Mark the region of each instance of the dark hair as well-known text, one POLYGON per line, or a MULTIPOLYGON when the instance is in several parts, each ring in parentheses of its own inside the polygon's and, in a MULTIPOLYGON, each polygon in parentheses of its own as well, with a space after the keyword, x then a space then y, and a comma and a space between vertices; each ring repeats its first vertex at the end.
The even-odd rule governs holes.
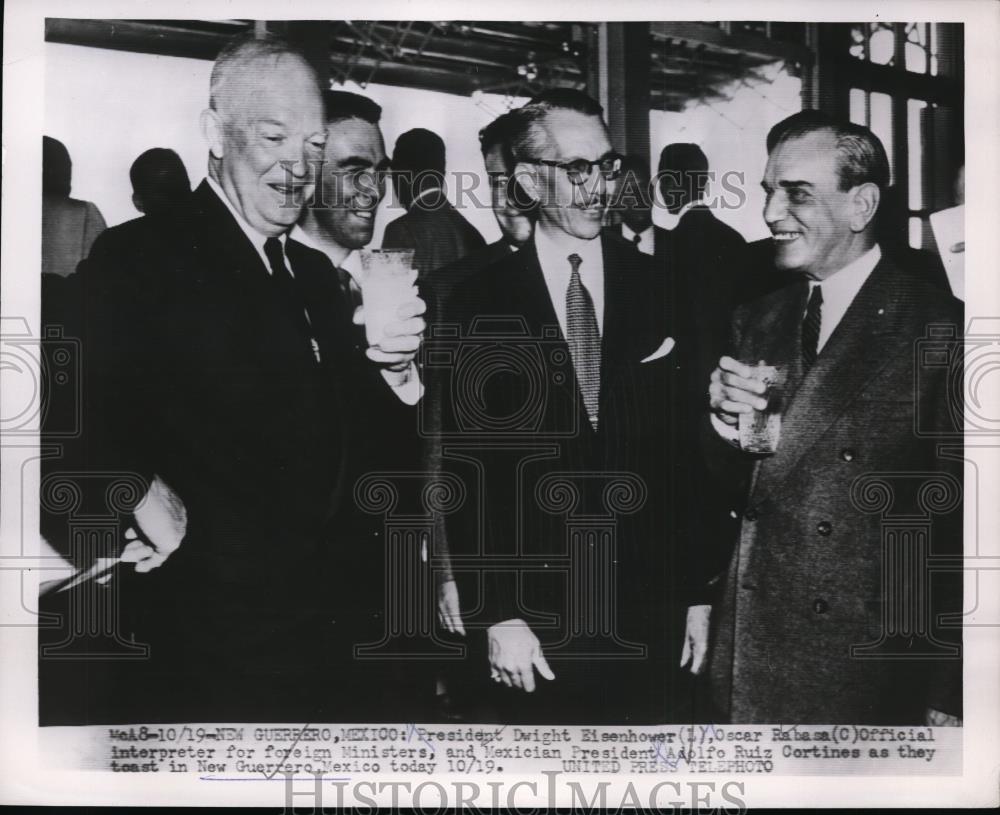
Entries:
POLYGON ((883 193, 888 186, 890 177, 889 163, 883 144, 873 132, 866 127, 838 118, 817 110, 807 109, 788 117, 774 126, 768 134, 766 143, 768 155, 778 146, 788 141, 801 138, 815 132, 827 131, 835 138, 838 155, 838 172, 841 191, 866 183, 875 183, 883 193))
POLYGON ((43 194, 55 195, 66 197, 70 196, 72 163, 67 149, 63 143, 51 137, 43 136, 42 177, 42 186, 43 194))
POLYGON ((508 173, 512 172, 516 163, 511 147, 513 138, 517 133, 519 128, 518 118, 512 110, 499 116, 479 131, 479 138, 481 151, 484 156, 495 147, 500 146, 505 169, 508 173))
POLYGON ((603 107, 595 100, 583 91, 570 88, 551 88, 543 91, 531 98, 527 106, 541 106, 552 109, 559 109, 570 110, 590 116, 603 116, 604 112, 603 107))
POLYGON ((187 200, 191 192, 189 177, 181 159, 175 151, 165 148, 152 148, 141 154, 132 164, 129 174, 135 195, 140 199, 145 213, 151 214, 187 200))
POLYGON ((665 146, 661 152, 658 165, 658 172, 702 173, 707 171, 709 166, 708 160, 704 152, 696 143, 673 143, 665 146))
POLYGON ((408 131, 399 136, 395 144, 391 167, 395 171, 410 171, 416 173, 431 171, 443 175, 445 171, 445 146, 443 140, 434 132, 420 127, 408 131))
POLYGON ((513 147, 514 141, 523 135, 529 123, 529 118, 522 113, 523 108, 509 111, 496 118, 479 132, 480 147, 484 157, 492 149, 498 145, 501 149, 502 159, 506 173, 510 175, 507 181, 507 199, 513 207, 526 214, 534 212, 536 205, 530 198, 513 175, 517 162, 513 147))
POLYGON ((323 97, 326 123, 330 124, 349 119, 358 119, 376 125, 381 121, 382 108, 375 102, 367 97, 352 92, 335 90, 324 90, 323 97))

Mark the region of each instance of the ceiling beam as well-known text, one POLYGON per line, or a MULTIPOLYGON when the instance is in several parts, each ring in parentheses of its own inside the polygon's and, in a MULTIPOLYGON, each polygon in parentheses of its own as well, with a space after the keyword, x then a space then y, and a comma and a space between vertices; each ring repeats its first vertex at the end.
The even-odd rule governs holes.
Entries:
POLYGON ((651 32, 654 38, 661 40, 682 40, 690 44, 703 44, 712 50, 735 54, 740 54, 773 60, 781 60, 807 64, 812 61, 811 51, 803 43, 780 41, 762 35, 743 32, 732 34, 708 23, 696 22, 661 22, 650 22, 651 32))

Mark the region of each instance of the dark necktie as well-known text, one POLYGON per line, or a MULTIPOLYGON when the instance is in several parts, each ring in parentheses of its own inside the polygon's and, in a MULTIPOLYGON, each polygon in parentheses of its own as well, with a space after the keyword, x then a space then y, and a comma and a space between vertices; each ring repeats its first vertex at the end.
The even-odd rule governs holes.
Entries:
POLYGON ((631 239, 632 242, 638 250, 642 239, 640 234, 634 233, 631 239))
POLYGON ((265 241, 264 250, 270 266, 272 283, 285 310, 293 324, 303 336, 309 340, 314 354, 318 358, 318 347, 313 337, 305 304, 298 286, 286 264, 282 244, 278 238, 272 237, 265 241))
POLYGON ((822 305, 823 299, 821 287, 818 283, 813 288, 809 299, 805 316, 803 321, 801 338, 802 346, 802 357, 806 373, 815 362, 817 357, 822 315, 822 305))
POLYGON ((567 257, 572 269, 566 295, 567 340, 584 405, 593 428, 597 430, 600 381, 600 364, 601 344, 593 301, 582 283, 579 270, 583 259, 574 253, 567 257))

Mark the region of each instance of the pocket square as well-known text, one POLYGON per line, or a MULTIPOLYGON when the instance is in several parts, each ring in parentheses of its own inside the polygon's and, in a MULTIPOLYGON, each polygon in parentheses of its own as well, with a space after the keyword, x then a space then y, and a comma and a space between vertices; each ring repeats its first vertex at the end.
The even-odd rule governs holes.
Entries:
POLYGON ((654 361, 667 355, 671 352, 675 344, 675 340, 671 337, 666 337, 656 351, 640 361, 643 363, 654 361))

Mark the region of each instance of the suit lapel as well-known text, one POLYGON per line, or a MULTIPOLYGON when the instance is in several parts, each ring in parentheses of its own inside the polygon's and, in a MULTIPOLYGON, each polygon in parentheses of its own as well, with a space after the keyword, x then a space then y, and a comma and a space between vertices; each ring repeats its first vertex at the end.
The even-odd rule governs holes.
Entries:
MULTIPOLYGON (((765 495, 781 484, 794 470, 799 460, 836 420, 844 410, 882 370, 894 356, 888 345, 899 341, 901 312, 898 302, 899 287, 904 283, 898 280, 898 270, 883 258, 864 284, 819 355, 810 372, 803 377, 791 396, 782 420, 781 435, 777 452, 762 463, 755 488, 757 495, 765 495)), ((801 337, 801 320, 795 337, 801 337)), ((796 365, 801 372, 801 361, 796 365)))
MULTIPOLYGON (((636 297, 649 296, 641 280, 636 278, 632 264, 628 263, 625 248, 632 249, 626 244, 620 247, 613 242, 602 240, 604 271, 604 315, 603 319, 600 402, 603 406, 617 372, 628 362, 629 351, 639 354, 635 340, 642 336, 644 306, 643 302, 635 302, 636 297)), ((650 351, 655 350, 655 345, 651 345, 650 351)))

